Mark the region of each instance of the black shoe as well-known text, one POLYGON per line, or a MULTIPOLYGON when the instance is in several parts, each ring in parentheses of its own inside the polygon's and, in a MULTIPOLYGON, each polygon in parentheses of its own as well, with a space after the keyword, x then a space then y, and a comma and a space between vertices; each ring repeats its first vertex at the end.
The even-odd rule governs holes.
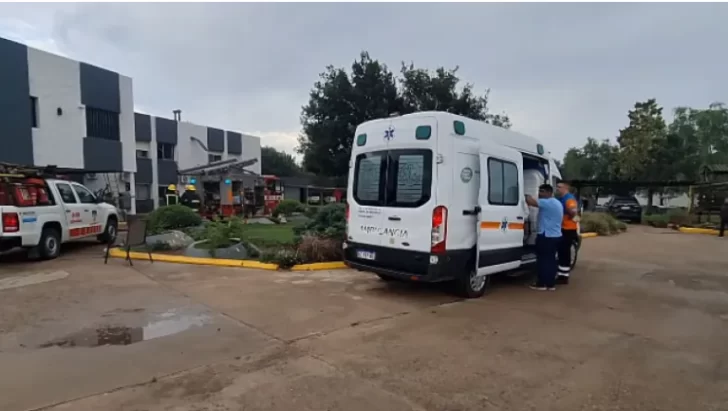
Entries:
POLYGON ((567 276, 558 276, 557 280, 557 284, 561 284, 565 285, 569 284, 569 277, 567 276))

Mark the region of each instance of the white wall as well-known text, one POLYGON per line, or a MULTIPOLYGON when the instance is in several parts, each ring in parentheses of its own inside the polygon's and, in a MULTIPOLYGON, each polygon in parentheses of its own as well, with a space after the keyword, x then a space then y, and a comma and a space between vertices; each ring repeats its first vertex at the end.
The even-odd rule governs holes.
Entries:
POLYGON ((135 153, 136 147, 134 123, 134 108, 132 84, 132 79, 123 75, 119 75, 120 101, 120 106, 121 112, 119 116, 120 140, 122 144, 122 154, 123 170, 127 172, 136 172, 136 160, 135 153))
POLYGON ((178 141, 176 153, 176 157, 179 169, 184 169, 207 164, 208 162, 208 155, 199 144, 189 138, 193 136, 200 140, 203 144, 207 145, 207 127, 185 122, 178 122, 178 141))
POLYGON ((243 153, 241 157, 244 160, 252 159, 253 158, 257 158, 259 162, 247 168, 247 169, 261 175, 261 140, 259 137, 243 134, 242 137, 242 149, 243 153))
POLYGON ((33 139, 34 161, 36 165, 56 165, 60 167, 84 168, 83 149, 83 140, 85 132, 85 112, 81 105, 80 86, 80 71, 78 62, 28 47, 28 59, 30 94, 38 99, 38 128, 32 129, 33 139), (61 115, 56 114, 59 107, 62 111, 61 115))

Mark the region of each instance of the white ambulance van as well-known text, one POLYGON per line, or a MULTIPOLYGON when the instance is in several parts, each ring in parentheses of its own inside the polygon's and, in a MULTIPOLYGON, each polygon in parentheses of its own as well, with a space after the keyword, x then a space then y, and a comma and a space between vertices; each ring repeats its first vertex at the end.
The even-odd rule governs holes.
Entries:
MULTIPOLYGON (((375 273, 385 280, 395 279, 425 282, 454 281, 460 294, 471 299, 483 296, 492 274, 515 271, 536 261, 534 250, 538 209, 525 205, 525 194, 537 197, 539 185, 548 182, 554 185, 561 179, 558 169, 540 141, 525 135, 464 117, 442 112, 421 112, 413 114, 369 121, 358 126, 354 138, 348 178, 347 203, 347 240, 344 245, 345 262, 352 268, 375 273)), ((572 266, 581 242, 579 238, 572 247, 572 266)))

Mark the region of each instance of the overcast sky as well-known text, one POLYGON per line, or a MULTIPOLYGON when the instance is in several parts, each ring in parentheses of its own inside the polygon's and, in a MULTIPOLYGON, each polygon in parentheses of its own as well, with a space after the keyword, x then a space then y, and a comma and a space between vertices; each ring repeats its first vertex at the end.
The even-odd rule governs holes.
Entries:
POLYGON ((491 89, 491 110, 509 114, 514 129, 542 139, 559 158, 569 147, 581 145, 588 136, 613 139, 626 123, 626 113, 635 101, 655 97, 668 113, 676 106, 704 107, 714 101, 728 101, 728 4, 388 4, 384 3, 334 4, 0 4, 0 36, 110 69, 133 78, 136 110, 171 118, 173 109, 183 109, 183 120, 260 135, 264 144, 293 153, 299 128, 299 115, 313 83, 328 64, 347 68, 363 49, 396 70, 404 59, 421 67, 460 66, 460 76, 482 90, 491 89))

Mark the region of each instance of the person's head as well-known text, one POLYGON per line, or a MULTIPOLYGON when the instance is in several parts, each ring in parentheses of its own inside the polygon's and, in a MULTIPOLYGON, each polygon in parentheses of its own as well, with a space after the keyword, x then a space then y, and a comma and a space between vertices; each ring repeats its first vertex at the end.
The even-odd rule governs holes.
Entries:
POLYGON ((553 187, 549 184, 543 184, 539 186, 539 198, 549 198, 553 196, 554 191, 553 187))
POLYGON ((564 181, 562 181, 557 184, 556 191, 558 197, 562 197, 567 194, 568 194, 570 190, 570 184, 564 181))

